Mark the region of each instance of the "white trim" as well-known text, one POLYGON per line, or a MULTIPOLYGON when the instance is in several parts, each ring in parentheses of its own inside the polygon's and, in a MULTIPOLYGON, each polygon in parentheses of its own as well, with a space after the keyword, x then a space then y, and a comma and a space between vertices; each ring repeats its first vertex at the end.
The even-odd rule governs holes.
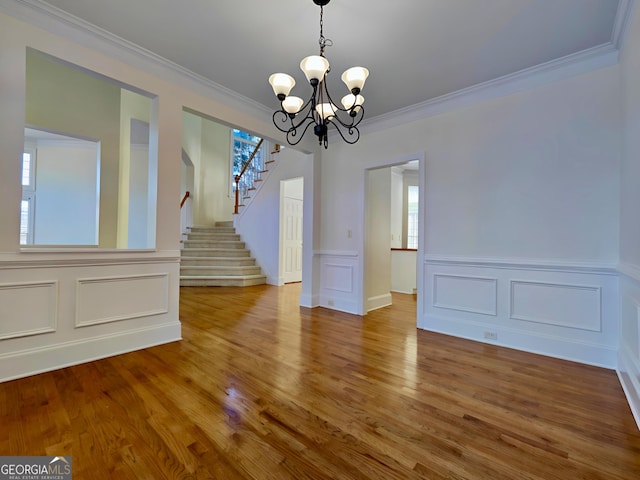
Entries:
POLYGON ((455 274, 445 274, 435 273, 433 276, 433 285, 432 290, 433 306, 437 308, 474 313, 492 316, 497 316, 498 292, 498 279, 493 277, 485 277, 465 275, 455 274), (452 278, 472 280, 476 281, 478 280, 493 284, 493 308, 490 310, 486 310, 476 309, 459 305, 451 305, 443 304, 438 302, 438 278, 452 278))
POLYGON ((552 282, 546 282, 526 280, 517 280, 511 279, 509 283, 509 288, 510 292, 509 299, 509 317, 510 319, 535 323, 596 332, 602 333, 602 290, 601 286, 582 285, 552 282), (555 320, 553 321, 539 317, 535 317, 527 315, 519 315, 515 313, 516 293, 516 287, 517 285, 526 286, 524 285, 534 286, 555 287, 565 289, 583 291, 590 291, 596 293, 597 307, 597 327, 580 326, 575 324, 555 320))
POLYGON ((638 427, 640 428, 640 361, 635 360, 627 346, 623 344, 620 348, 618 354, 618 366, 616 370, 617 374, 632 413, 638 427))
POLYGON ((477 257, 464 257, 433 254, 424 254, 424 264, 443 265, 459 265, 483 267, 528 270, 551 270, 557 272, 605 275, 617 275, 618 271, 614 265, 577 262, 559 262, 551 260, 545 260, 521 258, 477 257))
POLYGON ((75 327, 78 328, 141 318, 169 313, 168 295, 169 289, 169 273, 163 273, 128 275, 102 277, 82 278, 76 279, 76 290, 75 327), (127 282, 145 280, 153 280, 158 279, 164 280, 161 291, 157 292, 158 300, 162 303, 160 307, 144 310, 135 311, 122 314, 98 318, 94 318, 90 320, 82 320, 81 316, 85 313, 82 290, 83 286, 95 284, 105 284, 119 282, 127 282))
POLYGON ((210 80, 144 48, 58 8, 39 0, 0 0, 0 11, 50 32, 81 43, 91 48, 95 48, 118 60, 140 68, 140 62, 146 62, 148 66, 156 67, 151 70, 163 77, 168 72, 178 75, 177 83, 186 80, 190 80, 196 85, 205 89, 217 96, 223 97, 228 105, 233 105, 246 112, 251 112, 259 118, 266 116, 271 119, 272 110, 268 107, 210 80), (157 66, 163 71, 158 72, 157 66))
POLYGON ((0 270, 11 270, 15 269, 36 268, 92 266, 147 264, 180 263, 180 251, 141 251, 94 249, 81 249, 73 248, 64 250, 32 250, 27 256, 26 249, 16 254, 0 253, 0 270), (78 253, 86 253, 82 258, 78 258, 78 253))
MULTIPOLYGON (((47 288, 49 296, 48 303, 48 325, 29 330, 16 330, 3 334, 0 333, 0 340, 4 340, 48 333, 53 333, 57 331, 58 317, 58 300, 59 284, 57 279, 50 281, 40 281, 12 283, 6 283, 0 284, 0 293, 4 290, 26 289, 35 288, 47 288)), ((33 298, 30 298, 31 302, 33 305, 33 298)))
POLYGON ((392 296, 390 292, 386 294, 376 296, 367 298, 367 312, 368 312, 382 308, 392 305, 392 296))
POLYGON ((349 257, 358 257, 360 252, 348 250, 314 250, 313 253, 314 255, 323 256, 349 257))
POLYGON ((407 123, 420 120, 466 106, 499 97, 526 90, 598 69, 612 66, 618 63, 619 53, 613 44, 608 43, 571 54, 563 57, 456 91, 416 104, 365 120, 360 128, 362 133, 366 134, 392 128, 407 123))
POLYGON ((523 351, 610 369, 614 369, 617 363, 617 348, 609 346, 543 334, 536 332, 527 332, 517 329, 493 324, 488 328, 487 324, 454 317, 445 317, 427 314, 419 323, 418 328, 454 336, 492 345, 497 345, 523 351), (497 340, 486 340, 483 333, 489 329, 497 333, 497 340))
POLYGON ((96 337, 14 352, 0 355, 0 382, 16 379, 113 356, 175 341, 181 340, 181 323, 176 321, 96 337))
POLYGON ((620 262, 617 266, 617 271, 621 274, 628 278, 637 282, 640 282, 640 266, 624 262, 620 262))
POLYGON ((611 43, 621 52, 625 43, 627 28, 635 6, 635 0, 619 0, 619 3, 614 23, 614 27, 612 32, 611 43))

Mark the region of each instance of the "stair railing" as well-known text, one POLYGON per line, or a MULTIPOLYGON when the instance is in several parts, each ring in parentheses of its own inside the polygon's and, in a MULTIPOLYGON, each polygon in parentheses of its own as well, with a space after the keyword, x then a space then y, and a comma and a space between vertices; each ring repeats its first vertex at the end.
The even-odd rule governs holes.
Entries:
POLYGON ((191 192, 187 191, 186 192, 180 203, 180 209, 182 209, 187 199, 188 198, 190 197, 190 193, 191 192))
POLYGON ((253 183, 259 178, 262 167, 259 168, 252 163, 264 140, 260 139, 249 158, 244 164, 239 174, 235 176, 235 201, 234 214, 238 214, 240 203, 240 193, 244 196, 249 189, 253 187, 253 183), (249 168, 251 164, 254 168, 249 168))

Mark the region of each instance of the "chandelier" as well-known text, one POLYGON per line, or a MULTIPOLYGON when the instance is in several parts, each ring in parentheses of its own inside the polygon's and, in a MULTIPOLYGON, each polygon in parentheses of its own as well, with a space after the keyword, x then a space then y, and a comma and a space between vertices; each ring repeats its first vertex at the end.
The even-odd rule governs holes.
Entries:
POLYGON ((360 92, 369 73, 366 68, 356 66, 345 71, 341 77, 350 92, 341 99, 342 107, 337 106, 329 94, 326 79, 331 67, 324 55, 325 47, 332 46, 333 42, 323 36, 323 8, 331 0, 312 0, 316 5, 320 6, 320 55, 308 56, 301 61, 300 67, 312 88, 311 97, 306 102, 300 97, 289 95, 295 83, 294 77, 284 73, 274 73, 268 79, 280 103, 280 109, 273 113, 273 122, 279 130, 286 133, 287 142, 292 145, 298 144, 311 125, 320 145, 328 146, 328 126, 334 126, 344 141, 352 145, 359 140, 360 134, 358 127, 363 118, 364 111, 362 106, 364 99, 360 92))

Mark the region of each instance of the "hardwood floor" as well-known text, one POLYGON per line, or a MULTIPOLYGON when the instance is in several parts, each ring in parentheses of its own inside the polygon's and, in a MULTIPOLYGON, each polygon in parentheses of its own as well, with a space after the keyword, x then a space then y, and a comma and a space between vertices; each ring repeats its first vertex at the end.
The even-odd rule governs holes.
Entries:
POLYGON ((0 455, 73 455, 74 479, 159 479, 172 478, 255 479, 533 479, 640 479, 640 435, 614 372, 416 330, 414 297, 394 294, 394 305, 361 317, 326 310, 298 308, 299 284, 282 287, 211 288, 187 287, 180 289, 184 341, 0 384, 0 455))

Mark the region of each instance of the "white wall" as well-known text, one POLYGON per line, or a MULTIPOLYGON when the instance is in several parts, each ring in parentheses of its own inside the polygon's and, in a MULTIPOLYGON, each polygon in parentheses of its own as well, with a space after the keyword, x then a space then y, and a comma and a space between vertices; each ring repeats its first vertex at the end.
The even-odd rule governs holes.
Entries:
POLYGON ((417 286, 416 277, 417 251, 413 250, 393 250, 391 253, 391 291, 406 294, 413 294, 417 286))
MULTIPOLYGON (((291 148, 282 148, 280 153, 273 156, 274 162, 268 166, 269 170, 267 174, 263 175, 264 180, 256 191, 247 207, 241 207, 238 215, 234 215, 234 224, 237 232, 245 243, 251 254, 258 262, 267 278, 267 283, 274 285, 283 285, 284 279, 280 259, 280 181, 299 177, 303 177, 303 194, 305 205, 308 200, 309 190, 313 191, 313 162, 312 158, 291 148)), ((310 222, 314 222, 311 214, 308 219, 306 210, 303 217, 304 229, 310 229, 310 222)), ((312 248, 311 244, 303 248, 312 248)), ((303 270, 311 266, 303 266, 303 270)))
POLYGON ((230 149, 231 129, 227 126, 188 112, 183 112, 183 147, 193 163, 195 181, 191 199, 193 212, 193 222, 197 225, 212 225, 217 221, 232 221, 234 206, 234 199, 229 196, 230 178, 230 149))
POLYGON ((98 200, 99 186, 98 182, 99 152, 99 144, 87 142, 78 142, 73 145, 37 144, 36 193, 34 215, 34 245, 98 245, 98 200))
POLYGON ((636 4, 628 27, 626 44, 621 57, 623 118, 624 118, 621 195, 620 261, 618 268, 620 273, 621 307, 621 336, 618 360, 618 372, 637 423, 640 427, 640 217, 638 213, 640 202, 640 91, 638 87, 640 79, 640 10, 636 4))
POLYGON ((403 176, 402 171, 391 167, 391 189, 390 210, 391 214, 390 235, 390 244, 391 248, 402 248, 404 211, 403 206, 403 176))
POLYGON ((390 242, 391 220, 391 168, 381 168, 369 170, 366 175, 367 188, 366 193, 365 227, 366 231, 365 240, 365 268, 367 272, 364 283, 366 312, 392 304, 391 295, 391 259, 390 242))
MULTIPOLYGON (((423 203, 426 214, 420 218, 424 228, 425 258, 419 259, 419 274, 424 280, 425 309, 419 313, 419 327, 484 341, 484 332, 496 333, 499 344, 611 367, 615 366, 619 330, 615 265, 618 257, 620 148, 621 115, 619 94, 619 68, 614 66, 583 74, 363 136, 359 143, 350 147, 335 141, 323 156, 322 174, 321 237, 322 250, 355 252, 354 266, 362 259, 363 229, 358 223, 365 187, 364 170, 422 150, 426 155, 423 203), (590 303, 589 315, 583 318, 582 301, 590 303), (352 239, 344 234, 353 229, 352 239), (536 302, 546 303, 538 309, 536 302)), ((370 272, 359 270, 360 280, 370 272)), ((357 299, 357 287, 351 296, 357 299)))

